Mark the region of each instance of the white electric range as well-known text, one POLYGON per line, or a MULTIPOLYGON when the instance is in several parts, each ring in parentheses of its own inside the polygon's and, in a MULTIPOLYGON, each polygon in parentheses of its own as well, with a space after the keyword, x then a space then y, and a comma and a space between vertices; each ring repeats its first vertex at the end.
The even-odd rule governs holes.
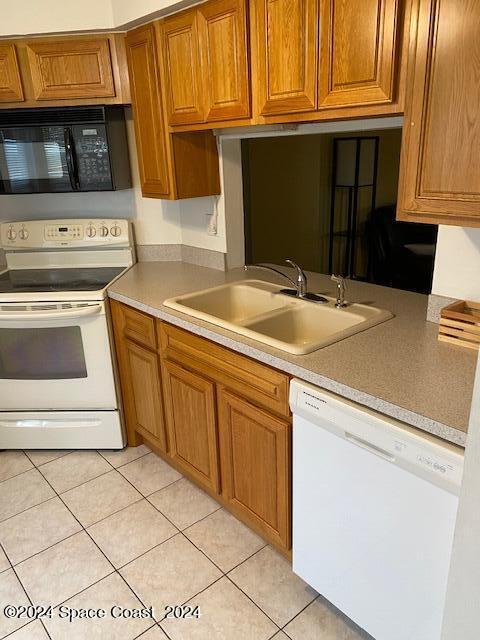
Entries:
POLYGON ((123 448, 125 439, 115 384, 115 363, 106 295, 107 287, 136 262, 131 229, 127 220, 113 219, 104 220, 74 219, 3 223, 0 227, 0 242, 6 253, 7 269, 0 273, 0 449, 123 448))

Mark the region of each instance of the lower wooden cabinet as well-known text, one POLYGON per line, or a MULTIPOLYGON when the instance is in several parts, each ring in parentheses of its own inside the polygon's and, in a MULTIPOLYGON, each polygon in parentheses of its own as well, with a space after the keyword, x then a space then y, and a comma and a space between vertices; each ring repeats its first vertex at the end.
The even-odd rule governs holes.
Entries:
POLYGON ((129 444, 135 446, 144 441, 154 450, 282 552, 288 554, 291 544, 291 423, 288 405, 288 375, 210 341, 163 322, 128 306, 112 301, 111 306, 116 349, 129 444))
POLYGON ((157 354, 126 339, 124 346, 124 361, 120 364, 127 421, 131 430, 139 431, 142 435, 146 432, 153 435, 163 452, 167 452, 167 443, 163 415, 160 372, 157 354))
POLYGON ((119 376, 121 385, 125 421, 129 446, 136 446, 144 436, 151 436, 156 447, 163 452, 167 453, 167 440, 164 419, 159 356, 155 350, 156 341, 155 328, 152 317, 113 300, 110 304, 111 309, 119 376))
POLYGON ((221 388, 218 394, 220 443, 222 478, 222 494, 234 512, 258 529, 262 531, 267 539, 286 549, 290 547, 291 490, 290 485, 291 434, 290 423, 274 416, 258 408, 247 401, 221 388))
POLYGON ((214 383, 201 376, 166 360, 162 365, 166 420, 170 445, 170 455, 200 483, 218 493, 219 487, 218 454, 214 383))

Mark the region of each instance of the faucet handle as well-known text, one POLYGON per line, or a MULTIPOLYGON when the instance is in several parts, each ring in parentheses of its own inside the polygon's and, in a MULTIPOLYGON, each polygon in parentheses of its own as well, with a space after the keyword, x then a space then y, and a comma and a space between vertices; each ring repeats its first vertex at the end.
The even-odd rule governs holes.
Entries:
POLYGON ((342 308, 348 305, 346 301, 345 301, 346 279, 339 275, 332 274, 330 279, 337 284, 337 297, 335 305, 336 308, 342 308))

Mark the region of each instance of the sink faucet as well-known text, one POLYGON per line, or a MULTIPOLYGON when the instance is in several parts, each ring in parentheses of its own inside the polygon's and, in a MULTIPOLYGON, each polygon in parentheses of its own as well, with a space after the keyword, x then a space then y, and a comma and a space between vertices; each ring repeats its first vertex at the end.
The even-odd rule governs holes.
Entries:
POLYGON ((329 301, 322 296, 313 293, 309 293, 307 289, 307 277, 302 268, 293 261, 287 258, 286 262, 296 270, 296 278, 294 280, 278 269, 269 265, 258 263, 260 264, 246 265, 244 266, 245 271, 255 268, 267 270, 275 273, 288 280, 293 287, 293 289, 283 289, 279 292, 288 295, 292 295, 299 298, 321 303, 326 303, 329 301))
POLYGON ((348 303, 345 300, 345 295, 346 285, 345 278, 332 274, 331 276, 331 280, 337 283, 337 296, 335 304, 335 307, 339 309, 346 307, 348 303))

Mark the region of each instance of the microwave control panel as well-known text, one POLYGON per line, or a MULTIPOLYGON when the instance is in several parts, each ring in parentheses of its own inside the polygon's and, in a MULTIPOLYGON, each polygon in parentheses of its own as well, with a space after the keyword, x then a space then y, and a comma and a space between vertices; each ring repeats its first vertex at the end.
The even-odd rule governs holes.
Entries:
POLYGON ((75 151, 77 159, 79 180, 83 190, 112 189, 112 179, 108 146, 107 142, 105 125, 83 125, 73 127, 74 138, 75 142, 75 151))

